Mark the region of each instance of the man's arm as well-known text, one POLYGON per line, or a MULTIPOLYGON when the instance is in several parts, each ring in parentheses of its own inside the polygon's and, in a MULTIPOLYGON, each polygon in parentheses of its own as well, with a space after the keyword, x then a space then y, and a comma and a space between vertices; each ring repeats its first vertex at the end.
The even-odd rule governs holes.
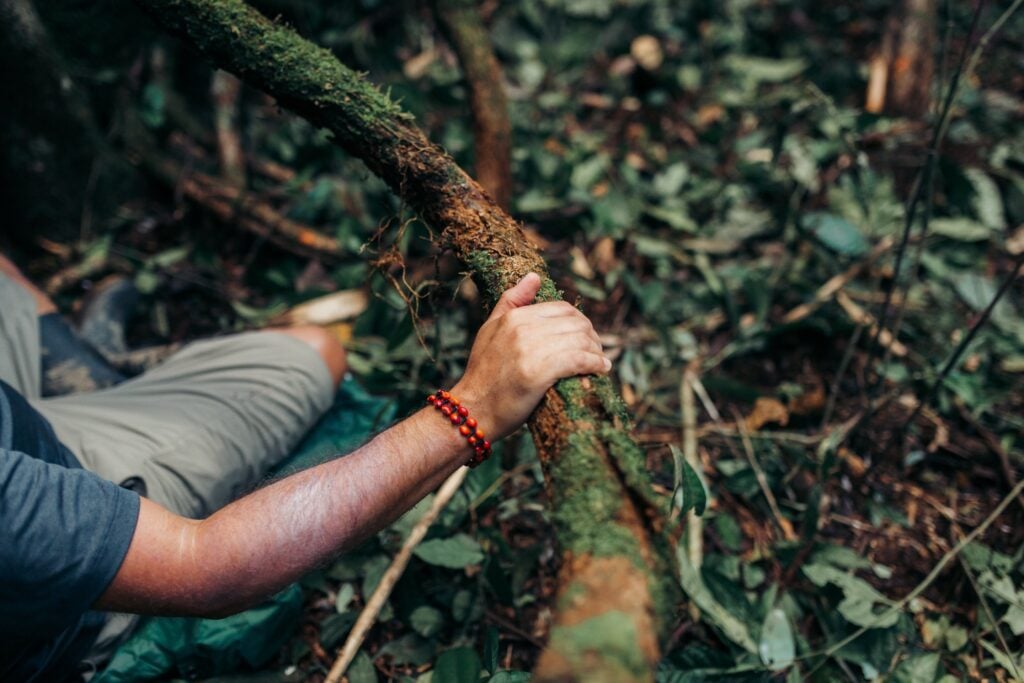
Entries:
MULTIPOLYGON (((432 490, 472 455, 464 439, 437 412, 426 408, 384 432, 354 453, 286 478, 234 502, 203 521, 187 520, 144 498, 134 536, 119 572, 94 607, 99 609, 156 614, 225 616, 254 604, 388 524, 432 490)), ((607 372, 610 367, 590 322, 573 307, 562 302, 530 305, 539 287, 540 279, 532 274, 505 293, 476 338, 465 376, 452 391, 469 407, 492 442, 519 428, 553 382, 572 375, 607 372)))

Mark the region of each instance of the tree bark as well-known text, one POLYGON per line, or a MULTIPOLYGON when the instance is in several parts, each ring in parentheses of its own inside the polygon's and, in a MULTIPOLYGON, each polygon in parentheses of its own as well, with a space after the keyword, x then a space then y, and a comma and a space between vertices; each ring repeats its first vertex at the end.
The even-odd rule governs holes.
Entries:
POLYGON ((936 0, 903 0, 900 4, 899 27, 889 79, 890 108, 893 113, 918 119, 925 119, 932 102, 932 87, 935 68, 936 26, 936 0))
MULTIPOLYGON (((563 552, 555 619, 549 643, 535 671, 537 681, 651 681, 659 655, 659 636, 678 595, 660 514, 646 474, 644 453, 628 435, 625 408, 607 378, 588 377, 563 380, 550 390, 528 423, 536 443, 552 505, 552 518, 563 552)), ((186 39, 215 64, 274 96, 279 103, 332 133, 336 143, 359 158, 440 233, 440 243, 453 249, 473 274, 490 306, 509 287, 531 270, 545 277, 539 300, 560 298, 537 251, 526 241, 519 225, 441 148, 429 142, 407 113, 328 52, 264 17, 240 0, 135 0, 168 29, 186 39)))
POLYGON ((885 20, 880 46, 869 67, 869 82, 865 108, 869 112, 880 113, 884 110, 892 114, 922 120, 929 112, 935 68, 936 27, 936 0, 901 0, 885 20))
POLYGON ((509 119, 507 99, 503 84, 503 72, 491 46, 489 33, 483 23, 476 0, 435 0, 435 14, 445 34, 455 50, 468 86, 474 133, 475 169, 477 180, 503 210, 509 211, 512 191, 511 158, 511 125, 509 119))

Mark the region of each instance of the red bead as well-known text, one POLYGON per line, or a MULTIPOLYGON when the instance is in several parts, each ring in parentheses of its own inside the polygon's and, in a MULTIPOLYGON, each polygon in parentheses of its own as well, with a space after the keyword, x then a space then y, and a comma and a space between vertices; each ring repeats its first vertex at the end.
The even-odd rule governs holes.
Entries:
POLYGON ((474 451, 477 456, 481 456, 484 454, 485 450, 483 447, 478 445, 474 449, 474 451))
POLYGON ((453 424, 457 425, 459 424, 461 419, 459 415, 458 414, 453 412, 449 415, 450 420, 453 424))
POLYGON ((469 436, 471 432, 470 428, 464 424, 459 427, 459 431, 462 436, 469 436))
POLYGON ((429 395, 426 399, 428 403, 432 405, 436 405, 436 399, 433 395, 429 395))
POLYGON ((460 406, 457 408, 459 415, 460 415, 464 417, 468 416, 469 412, 468 409, 464 406, 460 406))
POLYGON ((483 440, 485 436, 484 432, 482 430, 478 429, 477 429, 474 435, 475 435, 478 440, 483 440))
POLYGON ((459 401, 455 396, 450 396, 450 401, 453 405, 458 406, 460 402, 459 401))
POLYGON ((475 436, 469 436, 466 441, 470 444, 468 445, 474 446, 477 442, 477 440, 475 436))
POLYGON ((475 429, 477 426, 477 420, 471 417, 466 420, 466 425, 470 427, 471 429, 475 429))
POLYGON ((452 414, 452 410, 450 406, 446 405, 441 406, 441 411, 444 415, 448 416, 452 414))
POLYGON ((485 440, 481 444, 484 449, 488 451, 491 449, 491 445, 489 441, 485 440))
POLYGON ((451 398, 451 396, 449 392, 442 390, 440 392, 441 397, 446 400, 451 398))

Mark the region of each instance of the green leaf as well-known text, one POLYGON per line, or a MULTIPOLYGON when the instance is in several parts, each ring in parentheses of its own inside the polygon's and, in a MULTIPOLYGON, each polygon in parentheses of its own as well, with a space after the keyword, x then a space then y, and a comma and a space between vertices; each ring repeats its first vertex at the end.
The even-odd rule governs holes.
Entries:
MULTIPOLYGON (((1002 619, 1010 628, 1013 633, 1018 636, 1024 635, 1024 608, 1019 604, 1012 604, 1002 619)), ((1024 597, 1024 592, 1017 592, 1017 599, 1024 597)))
POLYGON ((430 606, 423 605, 414 609, 409 618, 410 624, 415 631, 425 638, 429 638, 437 634, 442 628, 444 621, 444 615, 437 609, 430 606))
POLYGON ((487 683, 529 683, 531 676, 530 672, 505 670, 507 671, 499 671, 489 678, 487 683))
POLYGON ((609 165, 610 161, 607 154, 598 154, 583 162, 576 165, 573 169, 570 179, 570 183, 572 187, 578 190, 585 191, 589 190, 605 173, 609 165))
POLYGON ((151 128, 158 128, 162 126, 165 120, 166 95, 162 87, 155 83, 149 83, 144 88, 141 95, 141 100, 138 111, 140 117, 145 124, 151 128))
POLYGON ((972 206, 977 217, 981 223, 993 230, 1005 228, 1005 219, 1002 199, 998 187, 991 177, 978 169, 966 169, 964 172, 974 191, 972 199, 972 206))
POLYGON ((684 515, 692 509, 697 517, 702 515, 706 507, 707 501, 707 495, 701 478, 685 460, 679 448, 672 444, 670 448, 674 457, 674 464, 676 471, 676 488, 673 494, 672 504, 679 509, 680 514, 684 515))
POLYGON ((499 667, 500 645, 498 628, 489 625, 485 637, 483 667, 492 674, 498 671, 499 667))
POLYGON ((780 671, 792 665, 795 657, 795 646, 793 634, 788 618, 783 610, 775 608, 768 612, 762 626, 759 647, 760 659, 774 671, 780 671))
POLYGON ((895 625, 899 618, 899 611, 887 611, 892 603, 869 584, 853 575, 829 565, 815 563, 803 566, 802 571, 815 585, 822 587, 830 584, 839 587, 843 592, 844 596, 837 608, 839 612, 846 620, 855 625, 870 628, 886 628, 895 625))
POLYGON ((652 187, 655 193, 663 197, 669 197, 677 195, 681 190, 686 181, 690 175, 688 166, 682 162, 678 162, 671 165, 663 171, 654 176, 652 183, 652 187))
POLYGON ((384 645, 377 654, 377 657, 390 656, 393 664, 405 664, 420 665, 429 662, 435 656, 435 646, 434 642, 423 638, 416 633, 408 633, 391 641, 384 645))
POLYGON ((344 583, 339 589, 336 598, 335 605, 337 613, 342 613, 346 611, 355 593, 354 585, 350 583, 344 583))
POLYGON ((473 649, 466 647, 457 647, 443 652, 438 658, 434 667, 434 676, 432 680, 445 683, 477 683, 480 676, 481 664, 479 658, 473 649))
POLYGON ((802 222, 805 228, 814 234, 817 239, 834 252, 849 256, 859 256, 865 254, 868 250, 868 243, 859 230, 851 223, 845 219, 830 213, 815 212, 804 215, 802 222))
POLYGON ((1020 662, 1014 660, 998 646, 983 639, 979 639, 978 643, 984 647, 993 657, 997 663, 1009 672, 1013 677, 1018 678, 1019 670, 1024 663, 1024 657, 1022 657, 1020 662))
POLYGON ((352 611, 342 613, 334 614, 327 617, 320 625, 319 639, 324 648, 329 650, 340 645, 343 637, 349 633, 357 618, 357 613, 352 611))
POLYGON ((938 218, 930 221, 929 226, 929 231, 934 234, 951 239, 966 242, 986 241, 993 235, 992 229, 982 223, 966 218, 938 218))
POLYGON ((691 233, 696 233, 700 227, 697 224, 689 215, 685 208, 671 208, 667 206, 649 206, 644 209, 645 213, 653 218, 663 222, 674 229, 691 233))
POLYGON ((472 565, 479 564, 484 558, 484 554, 479 544, 468 535, 460 533, 449 538, 428 540, 422 543, 413 551, 415 555, 429 564, 450 568, 461 568, 472 565))
POLYGON ((937 674, 941 656, 937 653, 928 653, 908 658, 901 662, 896 668, 888 680, 892 683, 934 683, 937 674))
POLYGON ((778 82, 790 79, 804 71, 807 67, 807 62, 802 59, 773 59, 762 57, 732 54, 726 57, 725 62, 728 68, 737 75, 745 79, 756 82, 778 82))
POLYGON ((684 546, 680 545, 677 549, 677 555, 680 574, 680 583, 685 593, 709 620, 731 641, 751 653, 757 654, 759 648, 751 636, 747 626, 719 603, 704 583, 699 571, 691 565, 684 546))
POLYGON ((702 515, 705 509, 707 501, 707 495, 700 477, 688 463, 684 461, 682 471, 683 475, 682 486, 684 500, 685 510, 692 509, 697 516, 702 515))
POLYGON ((370 658, 365 652, 360 651, 356 656, 346 672, 346 676, 349 683, 377 683, 378 679, 376 671, 370 658))

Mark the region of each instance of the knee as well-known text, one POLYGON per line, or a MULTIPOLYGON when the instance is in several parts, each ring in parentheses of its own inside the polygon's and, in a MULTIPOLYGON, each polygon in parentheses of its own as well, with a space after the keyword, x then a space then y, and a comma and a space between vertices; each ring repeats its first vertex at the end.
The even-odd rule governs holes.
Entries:
POLYGON ((281 329, 276 331, 293 337, 302 341, 315 350, 327 366, 336 387, 347 370, 347 359, 345 349, 334 335, 321 327, 309 325, 281 329))

